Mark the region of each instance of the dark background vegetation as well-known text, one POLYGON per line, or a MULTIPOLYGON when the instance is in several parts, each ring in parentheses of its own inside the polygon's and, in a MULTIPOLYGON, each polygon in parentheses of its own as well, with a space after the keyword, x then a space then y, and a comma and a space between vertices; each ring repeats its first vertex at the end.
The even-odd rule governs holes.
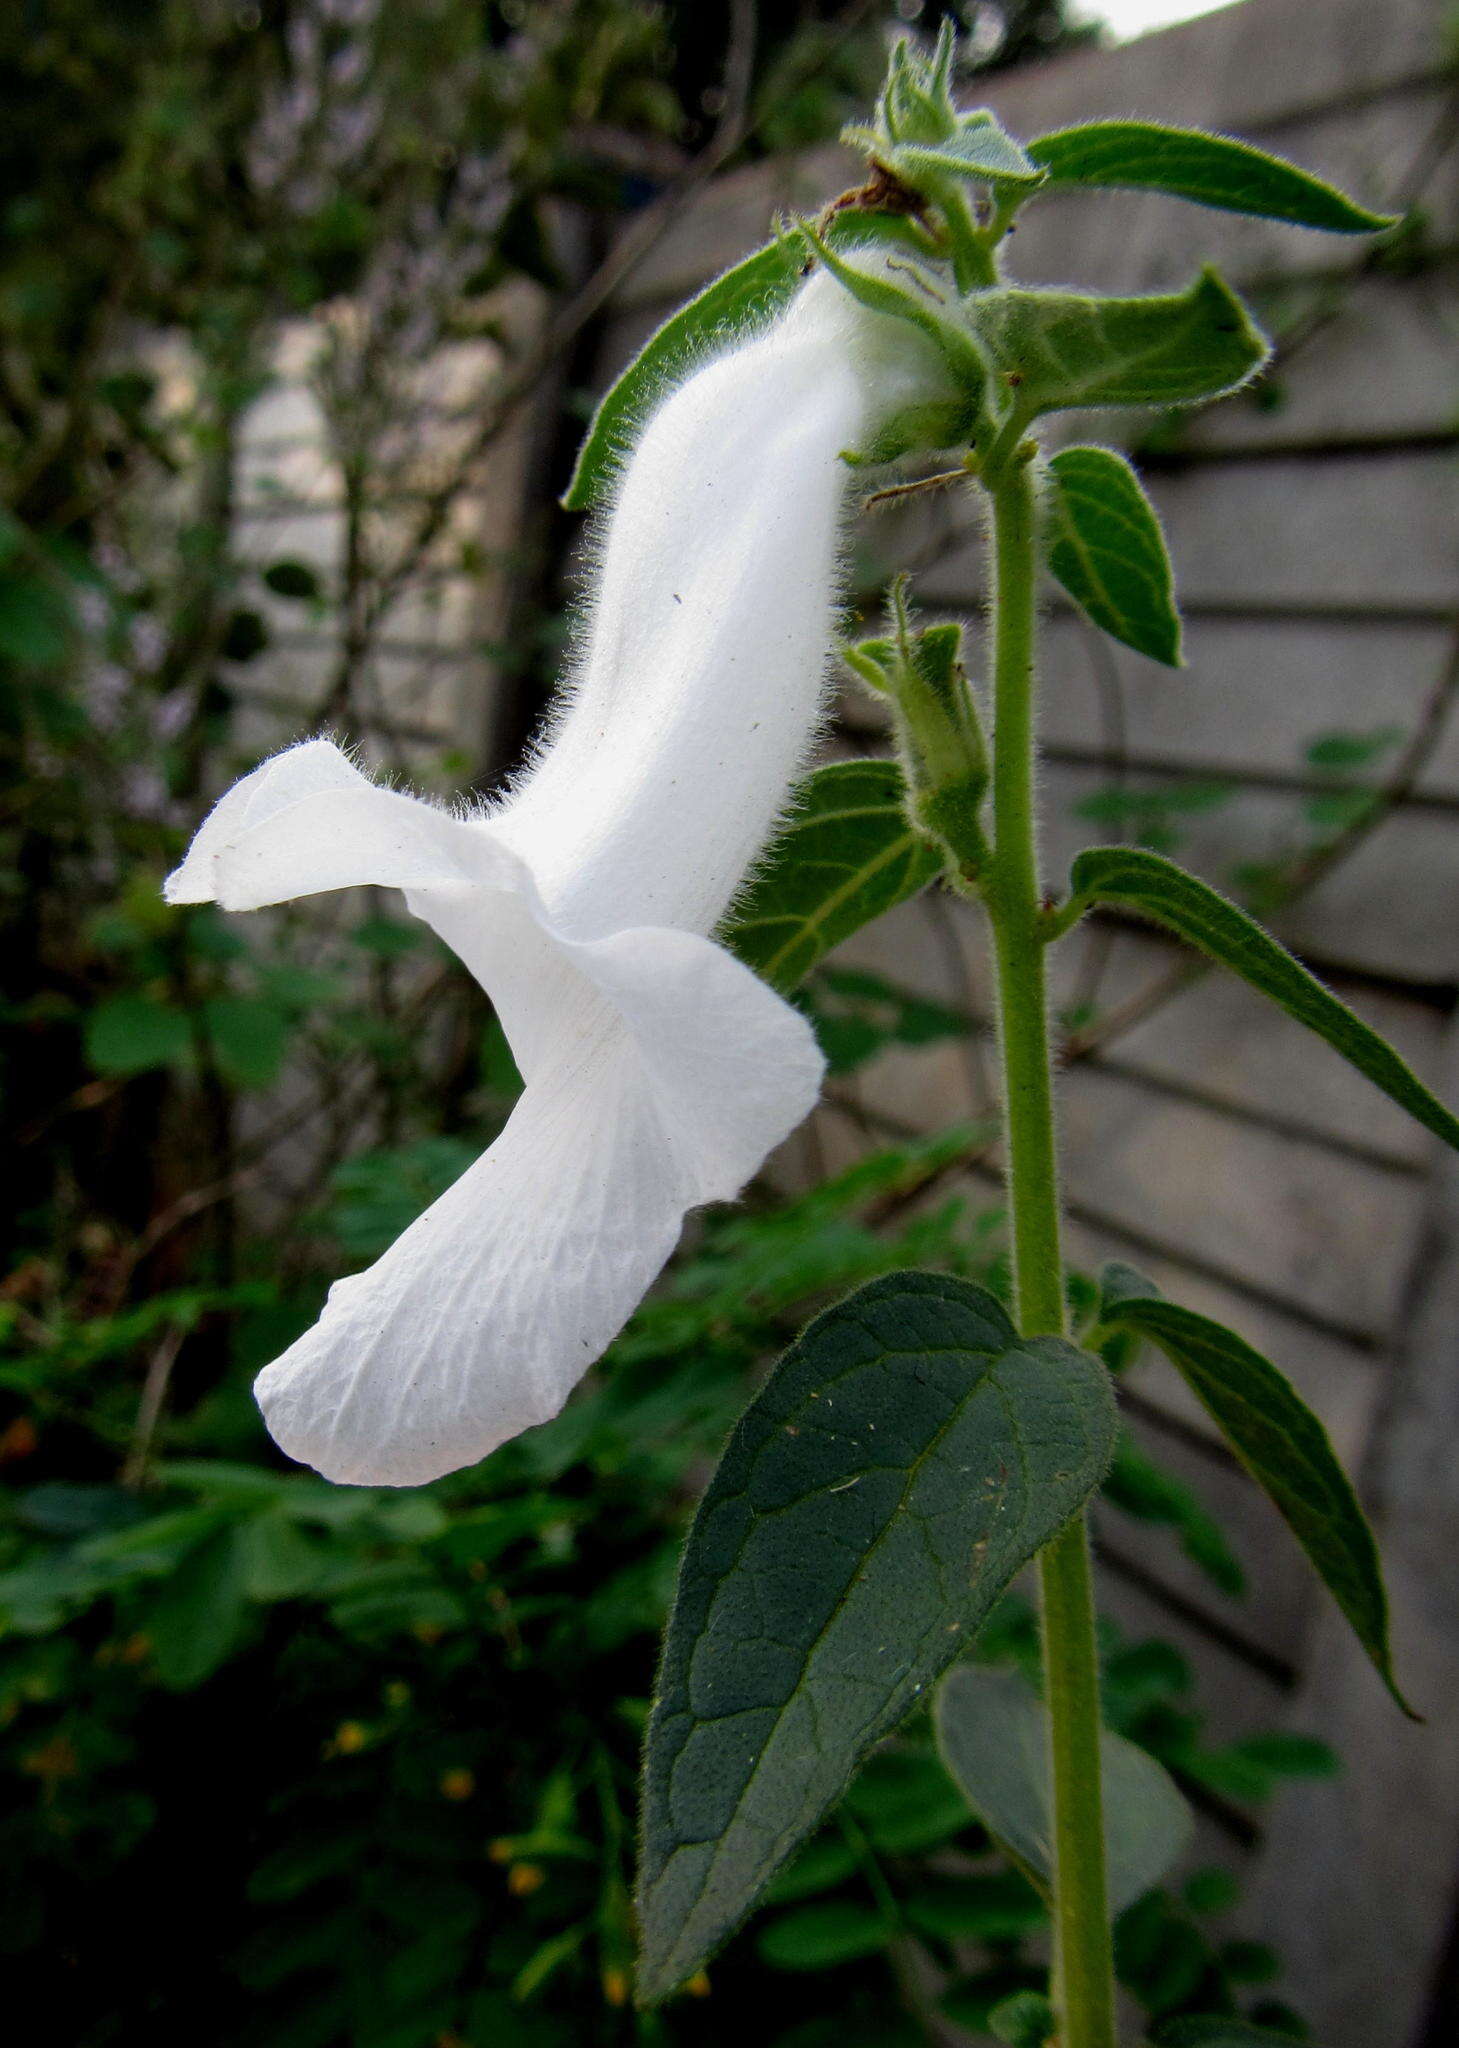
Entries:
MULTIPOLYGON (((273 1452, 248 1394, 253 1373, 315 1315, 330 1278, 375 1256, 502 1124, 516 1079, 483 995, 387 898, 242 922, 162 906, 159 881, 248 748, 236 731, 239 679, 269 643, 269 601, 322 603, 317 571, 291 558, 243 564, 232 547, 239 422, 267 386, 278 323, 347 302, 358 314, 324 399, 353 504, 367 509, 397 458, 399 377, 523 278, 545 293, 545 328, 502 372, 514 399, 557 377, 565 462, 617 234, 725 164, 827 138, 875 89, 892 15, 884 5, 318 0, 255 6, 31 0, 8 11, 0 58, 0 888, 7 1236, 0 1288, 0 1737, 8 1783, 0 1832, 5 2002, 77 2048, 179 2039, 298 2048, 761 2040, 793 2047, 979 2038, 996 1998, 1039 1979, 1040 1909, 1022 1880, 992 1857, 917 1727, 872 1763, 841 1814, 722 1963, 656 2018, 634 2015, 629 1995, 635 1759, 659 1629, 688 1507, 756 1373, 827 1294, 900 1262, 999 1276, 998 1219, 928 1195, 966 1134, 887 1151, 792 1205, 761 1191, 699 1229, 661 1289, 564 1417, 469 1472, 408 1495, 332 1489, 273 1452), (157 344, 183 338, 192 368, 188 404, 163 406, 157 344)), ((1214 1868, 1124 1916, 1121 1970, 1153 2016, 1238 2003, 1296 2031, 1298 2020, 1261 1988, 1276 1960, 1220 1933, 1231 1884, 1214 1868)), ((1208 1801, 1259 1799, 1284 1772, 1327 1768, 1319 1748, 1281 1737, 1210 1749, 1174 1649, 1111 1639, 1110 1712, 1208 1801)), ((522 545, 495 756, 441 764, 455 783, 500 773, 539 714, 560 644, 554 475, 522 545)), ((359 547, 347 563, 338 662, 314 710, 349 733, 354 675, 399 562, 359 547)), ((1190 1498, 1131 1454, 1116 1480, 1124 1506, 1164 1522, 1220 1583, 1236 1568, 1190 1498)), ((964 9, 968 59, 1021 62, 1060 40, 1057 6, 964 9)), ((942 1028, 928 1008, 884 1006, 836 1051, 846 1065, 942 1028)), ((1011 1602, 983 1651, 1029 1660, 1028 1612, 1011 1602)), ((429 546, 449 508, 449 484, 410 543, 429 546)))

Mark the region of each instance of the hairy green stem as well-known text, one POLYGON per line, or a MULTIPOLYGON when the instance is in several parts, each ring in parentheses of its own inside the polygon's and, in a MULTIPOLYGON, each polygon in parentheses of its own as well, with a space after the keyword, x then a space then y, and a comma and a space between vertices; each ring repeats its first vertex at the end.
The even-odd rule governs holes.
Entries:
MULTIPOLYGON (((1016 459, 1000 473, 985 478, 993 502, 995 735, 993 779, 994 853, 984 891, 993 932, 1005 1101, 1007 1169, 1018 1321, 1024 1335, 1065 1333, 1059 1198, 1034 790, 1035 504, 1030 465, 1016 459)), ((1113 1984, 1104 1854, 1097 1647, 1087 1531, 1082 1514, 1041 1555, 1039 1562, 1054 1805, 1054 1876, 1055 1992, 1060 2048, 1114 2048, 1113 1984)))

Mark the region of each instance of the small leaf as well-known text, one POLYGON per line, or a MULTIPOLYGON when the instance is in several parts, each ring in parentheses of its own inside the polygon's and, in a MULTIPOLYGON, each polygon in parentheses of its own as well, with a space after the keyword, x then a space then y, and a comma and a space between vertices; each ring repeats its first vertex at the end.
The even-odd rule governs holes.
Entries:
POLYGON ((1222 1431, 1238 1459, 1277 1506, 1403 1711, 1417 1719, 1399 1691, 1392 1669, 1386 1596, 1376 1541, 1356 1495, 1333 1450, 1324 1426, 1281 1372, 1241 1338, 1217 1322, 1152 1295, 1126 1293, 1128 1267, 1103 1274, 1102 1322, 1145 1336, 1165 1353, 1222 1431))
POLYGON ((1050 2000, 1043 1994, 1023 1990, 1000 2002, 989 2015, 989 2029, 997 2039, 1012 2048, 1042 2048, 1054 2036, 1056 2017, 1050 2000))
POLYGON ((218 997, 203 1005, 203 1015, 213 1055, 222 1076, 237 1087, 267 1087, 279 1076, 288 1044, 288 1019, 276 1004, 258 998, 218 997))
POLYGON ((1236 1598, 1245 1590, 1245 1575, 1219 1524, 1207 1513, 1191 1490, 1146 1457, 1126 1434, 1102 1489, 1104 1499, 1137 1520, 1173 1529, 1179 1535, 1184 1553, 1223 1592, 1236 1598))
POLYGON ((1011 137, 990 117, 960 125, 954 133, 938 141, 907 141, 888 144, 866 130, 851 131, 854 136, 868 139, 876 158, 904 184, 936 201, 949 183, 966 182, 1031 190, 1045 182, 1045 173, 1011 137))
POLYGON ((1172 570, 1159 520, 1128 461, 1108 449, 1078 446, 1059 451, 1048 465, 1050 488, 1046 511, 1049 568, 1097 626, 1138 652, 1174 668, 1182 665, 1180 620, 1174 602, 1172 570))
POLYGON ((814 773, 799 786, 794 805, 720 934, 728 949, 783 993, 791 991, 822 958, 852 933, 925 887, 940 870, 940 854, 907 820, 902 773, 894 761, 837 762, 814 773))
POLYGON ((248 1560, 238 1526, 220 1528, 191 1550, 175 1568, 146 1617, 146 1633, 151 1637, 159 1680, 170 1690, 190 1691, 205 1681, 233 1652, 248 1622, 248 1560))
POLYGON ((906 1895, 903 1904, 907 1919, 916 1931, 940 1940, 978 1939, 989 1942, 1018 1941, 1047 1923, 1047 1909, 1035 1888, 1019 1870, 929 1877, 906 1895))
POLYGON ((1113 903, 1160 924, 1235 973, 1324 1040, 1416 1120, 1455 1149, 1459 1149, 1459 1120, 1424 1086, 1394 1050, 1355 1015, 1249 915, 1210 886, 1158 854, 1137 848, 1092 848, 1077 856, 1071 874, 1071 912, 1076 904, 1113 903))
POLYGON ((1295 2048, 1293 2036, 1252 2026, 1240 2020, 1224 2016, 1198 2016, 1190 2015, 1166 2023, 1159 2032, 1160 2048, 1295 2048))
MULTIPOLYGON (((585 510, 605 499, 619 466, 657 403, 698 364, 726 343, 766 323, 787 304, 803 280, 803 251, 797 241, 777 238, 714 280, 662 325, 618 377, 598 405, 561 504, 568 510, 585 510)), ((847 212, 827 231, 834 246, 847 247, 878 239, 905 240, 912 230, 889 215, 847 212)))
POLYGON ((97 1073, 122 1075, 138 1073, 186 1061, 192 1049, 191 1027, 184 1011, 142 996, 123 995, 105 1000, 87 1017, 84 1036, 87 1058, 97 1073))
POLYGON ((744 1916, 771 1877, 841 1795, 860 1757, 897 1724, 978 1627, 1017 1571, 1078 1509, 1102 1476, 1113 1450, 1115 1423, 1109 1379, 1097 1360, 1058 1339, 1020 1340, 997 1298, 961 1279, 906 1272, 874 1281, 816 1320, 787 1354, 739 1423, 689 1532, 646 1746, 639 1995, 653 2003, 693 1972, 744 1916))
POLYGON ((262 581, 275 595, 295 601, 308 601, 316 599, 322 594, 318 572, 309 564, 291 559, 282 559, 266 567, 262 573, 262 581))
MULTIPOLYGON (((963 1663, 949 1675, 938 1692, 936 1730, 945 1761, 986 1827, 1042 1885, 1052 1884, 1052 1816, 1045 1707, 1026 1680, 1016 1671, 963 1663)), ((1193 1827, 1188 1807, 1163 1767, 1143 1750, 1107 1729, 1100 1735, 1106 1800, 1109 1909, 1112 1917, 1158 1883, 1189 1846, 1193 1827)))
POLYGON ((882 1950, 892 1937, 892 1930, 872 1906, 850 1899, 837 1899, 802 1907, 772 1920, 759 1935, 757 1946, 762 1959, 776 1968, 795 1971, 818 1971, 882 1950))
POLYGON ((1269 347, 1238 298, 1209 267, 1183 293, 1122 298, 1013 288, 986 290, 967 301, 971 329, 1025 417, 1073 407, 1183 404, 1213 397, 1241 386, 1266 359, 1269 347))
POLYGON ((1375 232, 1394 226, 1396 217, 1376 214, 1357 205, 1332 185, 1250 144, 1223 136, 1138 121, 1098 121, 1048 133, 1027 145, 1027 156, 1046 171, 1050 184, 1158 190, 1211 208, 1280 220, 1313 229, 1343 233, 1375 232))

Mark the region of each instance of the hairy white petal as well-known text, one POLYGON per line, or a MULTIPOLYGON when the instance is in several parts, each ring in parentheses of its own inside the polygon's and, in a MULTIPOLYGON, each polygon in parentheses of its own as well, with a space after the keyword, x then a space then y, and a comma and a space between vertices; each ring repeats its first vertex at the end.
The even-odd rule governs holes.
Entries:
POLYGON ((579 1008, 576 1047, 531 1082, 497 1142, 366 1273, 335 1283, 320 1321, 260 1376, 256 1391, 270 1429, 285 1452, 337 1480, 387 1485, 420 1483, 485 1455, 512 1435, 555 1414, 585 1369, 617 1334, 675 1246, 685 1211, 696 1203, 733 1197, 761 1159, 810 1110, 819 1084, 821 1059, 804 1021, 721 949, 694 934, 646 929, 571 949, 581 976, 611 990, 579 1008))
POLYGON ((840 459, 883 406, 903 403, 928 366, 822 275, 762 335, 701 369, 659 407, 627 466, 603 548, 598 592, 576 684, 551 742, 510 797, 485 816, 462 818, 375 785, 328 742, 310 741, 265 763, 217 804, 166 889, 169 900, 249 908, 363 882, 397 886, 492 995, 527 1087, 492 1148, 367 1271, 335 1284, 321 1320, 260 1376, 257 1395, 284 1449, 339 1481, 414 1484, 471 1461, 558 1409, 579 1376, 613 1338, 670 1253, 689 1206, 731 1196, 813 1104, 823 1065, 807 1022, 708 938, 770 831, 817 723, 831 629, 846 468, 840 459))
POLYGON ((835 572, 848 471, 840 455, 861 438, 869 407, 864 334, 875 325, 830 278, 816 277, 789 313, 756 339, 699 370, 653 415, 625 471, 606 536, 587 643, 574 691, 551 742, 500 818, 502 837, 526 858, 555 917, 574 931, 599 932, 630 922, 713 929, 768 835, 817 725, 834 622, 835 572))

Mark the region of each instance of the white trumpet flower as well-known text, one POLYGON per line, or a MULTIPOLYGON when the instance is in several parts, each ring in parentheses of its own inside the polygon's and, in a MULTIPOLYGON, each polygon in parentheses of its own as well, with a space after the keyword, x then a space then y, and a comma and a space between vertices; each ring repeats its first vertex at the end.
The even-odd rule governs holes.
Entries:
POLYGON ((669 1256, 691 1206, 731 1198, 815 1102, 823 1063, 806 1021, 710 938, 771 832, 819 718, 833 619, 848 449, 939 377, 929 350, 902 324, 868 312, 819 272, 767 328, 697 370, 656 409, 625 466, 601 550, 597 586, 577 673, 554 731, 514 790, 475 814, 458 816, 371 782, 329 741, 311 740, 269 759, 220 800, 166 886, 167 900, 243 910, 361 883, 395 886, 491 994, 526 1086, 497 1142, 366 1271, 335 1283, 319 1321, 261 1374, 255 1391, 280 1447, 336 1481, 405 1486, 472 1462, 553 1413, 620 1329, 669 1256))

